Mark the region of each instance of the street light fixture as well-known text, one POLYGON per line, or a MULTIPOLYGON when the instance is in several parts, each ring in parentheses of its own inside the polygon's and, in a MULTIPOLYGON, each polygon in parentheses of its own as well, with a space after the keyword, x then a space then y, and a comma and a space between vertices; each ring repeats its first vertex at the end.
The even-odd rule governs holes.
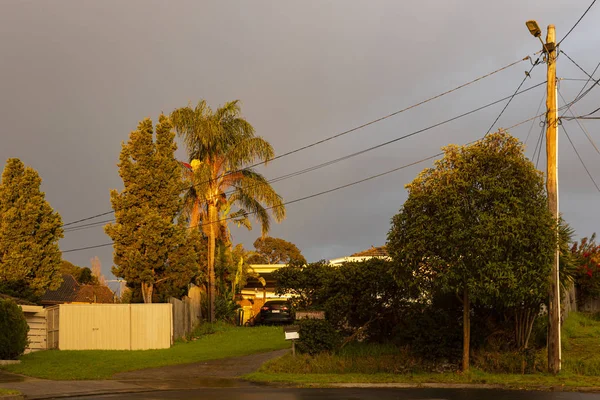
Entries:
POLYGON ((539 38, 539 39, 542 44, 544 50, 547 50, 544 42, 542 38, 541 37, 542 32, 538 24, 535 20, 528 20, 527 22, 526 20, 526 25, 529 31, 534 37, 539 38))
POLYGON ((539 27, 539 26, 535 20, 528 20, 526 23, 526 25, 530 32, 534 37, 540 37, 541 35, 541 30, 539 27))

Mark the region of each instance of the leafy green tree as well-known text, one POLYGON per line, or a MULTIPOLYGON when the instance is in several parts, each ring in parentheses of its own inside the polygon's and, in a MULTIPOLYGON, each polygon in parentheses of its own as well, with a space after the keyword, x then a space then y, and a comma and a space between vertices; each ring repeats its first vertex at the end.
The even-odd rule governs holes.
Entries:
POLYGON ((407 187, 409 194, 399 213, 393 217, 391 230, 388 235, 388 248, 399 271, 409 270, 425 296, 433 290, 455 294, 461 299, 463 307, 463 370, 469 369, 471 303, 496 304, 513 308, 515 320, 521 321, 522 344, 530 331, 541 302, 547 297, 552 256, 556 245, 556 222, 549 213, 542 175, 524 155, 522 143, 502 130, 468 146, 451 145, 444 148, 444 157, 436 163, 435 167, 426 169, 407 187))
POLYGON ((48 289, 57 289, 62 280, 60 274, 61 254, 58 243, 63 236, 62 221, 60 215, 54 211, 45 198, 45 194, 40 190, 41 178, 33 168, 25 166, 19 159, 10 158, 5 166, 0 184, 0 290, 16 296, 33 298, 41 295, 48 289))
POLYGON ((280 295, 291 295, 291 302, 295 308, 304 309, 323 309, 328 292, 327 288, 330 288, 330 282, 336 280, 335 275, 336 269, 325 261, 320 261, 306 265, 302 264, 290 265, 275 270, 272 275, 276 282, 275 294, 280 295))
POLYGON ((111 190, 111 201, 115 214, 116 222, 105 227, 106 232, 114 242, 114 266, 112 270, 115 276, 124 278, 131 285, 140 285, 144 303, 152 303, 154 287, 162 283, 181 287, 187 285, 198 271, 197 262, 198 258, 193 242, 194 236, 187 228, 183 219, 178 219, 184 204, 180 195, 185 187, 180 164, 174 157, 176 146, 171 124, 168 118, 161 114, 154 136, 152 122, 149 118, 140 122, 136 131, 131 132, 129 141, 123 144, 120 156, 119 172, 125 187, 121 192, 111 190))
POLYGON ((99 285, 98 279, 92 274, 91 268, 86 267, 81 267, 77 266, 66 260, 62 260, 60 268, 60 274, 66 274, 71 275, 75 278, 78 283, 83 284, 99 285))
POLYGON ((225 236, 222 228, 231 220, 250 228, 248 215, 252 213, 261 225, 263 237, 269 232, 271 218, 268 212, 269 208, 275 220, 280 222, 285 216, 285 209, 282 199, 270 185, 264 176, 249 167, 257 162, 267 163, 275 155, 272 146, 263 138, 255 136, 253 126, 241 116, 241 109, 238 101, 229 102, 213 111, 203 99, 195 108, 189 106, 174 110, 171 116, 177 133, 183 137, 192 169, 189 178, 190 187, 185 196, 190 226, 194 228, 200 227, 207 238, 208 248, 209 315, 210 321, 215 321, 215 302, 216 294, 215 259, 217 251, 217 240, 225 236), (235 206, 238 211, 231 211, 235 206))
POLYGON ((296 245, 283 239, 270 237, 260 237, 255 240, 254 245, 256 251, 254 255, 250 258, 249 262, 255 264, 275 264, 282 263, 286 264, 293 263, 305 264, 306 260, 296 245))

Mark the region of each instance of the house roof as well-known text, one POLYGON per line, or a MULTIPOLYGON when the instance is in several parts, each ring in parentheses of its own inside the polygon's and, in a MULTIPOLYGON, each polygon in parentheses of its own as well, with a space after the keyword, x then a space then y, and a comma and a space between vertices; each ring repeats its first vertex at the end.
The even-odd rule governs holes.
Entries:
POLYGON ((57 304, 77 302, 86 303, 114 303, 114 294, 107 286, 99 285, 82 285, 78 283, 72 275, 62 275, 63 281, 58 289, 53 291, 48 291, 41 297, 41 303, 46 305, 53 304, 57 304))
POLYGON ((376 257, 386 257, 390 254, 388 254, 386 246, 374 247, 373 245, 371 248, 351 255, 350 257, 369 257, 367 256, 376 257))
POLYGON ((114 294, 107 286, 97 285, 81 285, 77 294, 72 302, 79 302, 102 303, 114 303, 114 294))
POLYGON ((42 304, 56 304, 72 302, 76 296, 80 285, 79 284, 72 275, 64 274, 62 276, 63 281, 57 290, 49 290, 42 296, 41 301, 42 304))

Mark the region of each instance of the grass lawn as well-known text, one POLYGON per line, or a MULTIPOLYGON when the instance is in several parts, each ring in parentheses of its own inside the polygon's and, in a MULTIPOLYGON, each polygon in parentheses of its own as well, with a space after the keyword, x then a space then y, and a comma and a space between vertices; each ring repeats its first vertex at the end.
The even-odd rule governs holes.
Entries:
POLYGON ((20 392, 15 390, 7 389, 0 388, 0 396, 5 395, 17 395, 21 394, 20 392))
MULTIPOLYGON (((294 359, 290 354, 267 363, 258 372, 247 375, 243 378, 253 381, 261 382, 292 383, 302 385, 329 385, 335 383, 410 383, 414 384, 429 383, 442 383, 463 384, 474 383, 497 384, 511 388, 546 387, 552 386, 567 389, 577 387, 600 387, 600 317, 573 312, 563 326, 563 368, 558 376, 542 373, 529 374, 491 373, 472 368, 470 372, 465 374, 458 372, 434 373, 421 373, 414 359, 404 351, 389 345, 359 345, 354 347, 348 346, 340 354, 334 355, 323 354, 312 357, 307 355, 298 355, 294 359)), ((540 356, 545 359, 545 349, 540 356)))
POLYGON ((89 350, 77 351, 50 350, 31 353, 22 357, 21 363, 2 367, 7 371, 40 378, 63 380, 107 379, 116 373, 147 368, 189 363, 250 354, 288 348, 291 344, 285 341, 282 328, 265 326, 255 327, 235 327, 222 324, 212 325, 205 324, 202 328, 204 332, 195 340, 187 342, 177 342, 169 349, 128 351, 89 350))

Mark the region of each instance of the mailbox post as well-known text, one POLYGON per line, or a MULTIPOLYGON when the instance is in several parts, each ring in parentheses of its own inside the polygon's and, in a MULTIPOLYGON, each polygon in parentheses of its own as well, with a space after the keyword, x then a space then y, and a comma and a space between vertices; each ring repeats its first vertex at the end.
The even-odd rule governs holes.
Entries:
POLYGON ((295 340, 300 338, 299 337, 299 326, 297 325, 292 325, 284 327, 285 340, 291 340, 292 342, 292 352, 294 358, 295 356, 295 340))

